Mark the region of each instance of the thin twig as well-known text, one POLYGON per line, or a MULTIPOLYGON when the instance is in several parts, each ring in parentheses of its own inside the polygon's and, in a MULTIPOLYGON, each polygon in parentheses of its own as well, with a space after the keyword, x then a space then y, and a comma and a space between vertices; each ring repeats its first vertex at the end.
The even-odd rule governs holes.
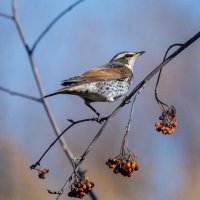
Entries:
POLYGON ((34 97, 30 95, 25 94, 13 91, 14 90, 10 90, 6 88, 0 86, 0 91, 2 91, 8 93, 8 94, 18 96, 26 99, 35 101, 36 102, 42 103, 42 101, 38 98, 34 97))
POLYGON ((150 73, 145 77, 145 79, 140 82, 131 92, 120 104, 105 121, 104 123, 98 132, 85 151, 81 157, 81 158, 77 164, 75 169, 63 186, 61 190, 57 192, 53 192, 50 190, 49 189, 50 193, 58 194, 57 199, 59 198, 67 187, 67 186, 72 178, 74 173, 77 172, 77 171, 79 167, 82 163, 85 158, 93 147, 97 140, 100 136, 106 127, 112 119, 123 107, 129 103, 131 98, 135 95, 141 92, 142 88, 143 90, 145 86, 151 78, 152 78, 169 62, 185 49, 198 39, 200 38, 200 32, 199 32, 191 38, 174 52, 169 56, 159 65, 150 73))
POLYGON ((126 131, 127 136, 130 130, 130 126, 133 114, 134 104, 136 100, 137 96, 141 91, 137 93, 136 94, 133 99, 132 101, 131 108, 131 109, 128 122, 126 130, 126 131))
POLYGON ((4 13, 0 13, 0 17, 2 17, 8 19, 13 20, 13 16, 8 15, 4 13))
POLYGON ((74 8, 82 2, 86 0, 79 0, 77 1, 64 10, 57 16, 51 21, 51 22, 43 31, 38 37, 33 45, 31 49, 32 54, 33 53, 35 49, 41 40, 53 26, 58 20, 74 8))
POLYGON ((13 19, 14 21, 18 32, 21 40, 28 54, 30 53, 30 50, 25 37, 24 35, 21 27, 19 21, 16 11, 16 7, 15 0, 13 0, 12 7, 13 15, 13 19))
POLYGON ((61 133, 49 146, 38 160, 36 163, 30 166, 31 169, 35 169, 39 164, 40 166, 40 163, 43 158, 47 153, 54 145, 60 138, 61 136, 71 128, 76 125, 80 123, 87 122, 91 121, 92 122, 94 121, 99 122, 98 119, 99 118, 87 118, 89 119, 84 119, 76 121, 71 120, 67 120, 72 123, 65 129, 61 132, 61 133))
POLYGON ((124 146, 129 152, 128 147, 128 135, 130 131, 131 123, 133 114, 134 104, 136 100, 137 96, 141 91, 139 92, 137 92, 132 101, 131 106, 131 110, 129 116, 128 122, 127 124, 125 133, 123 139, 121 148, 120 153, 121 154, 125 153, 124 152, 124 146))

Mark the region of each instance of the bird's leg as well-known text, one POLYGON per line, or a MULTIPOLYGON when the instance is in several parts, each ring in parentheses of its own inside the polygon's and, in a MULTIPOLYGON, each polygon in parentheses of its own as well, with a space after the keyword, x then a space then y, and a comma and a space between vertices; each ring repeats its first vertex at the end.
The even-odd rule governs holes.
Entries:
POLYGON ((91 106, 89 101, 85 101, 85 105, 89 107, 94 113, 95 111, 95 113, 98 117, 98 121, 100 118, 100 113, 98 112, 91 106))

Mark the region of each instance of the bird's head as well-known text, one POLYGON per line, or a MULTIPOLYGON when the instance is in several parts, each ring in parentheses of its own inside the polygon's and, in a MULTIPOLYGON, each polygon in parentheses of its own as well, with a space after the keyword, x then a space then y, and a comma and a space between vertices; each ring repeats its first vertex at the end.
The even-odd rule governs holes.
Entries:
POLYGON ((130 69, 132 70, 132 68, 137 58, 141 55, 145 53, 145 51, 136 52, 132 52, 127 51, 119 53, 113 57, 110 61, 111 62, 118 62, 124 64, 130 69))

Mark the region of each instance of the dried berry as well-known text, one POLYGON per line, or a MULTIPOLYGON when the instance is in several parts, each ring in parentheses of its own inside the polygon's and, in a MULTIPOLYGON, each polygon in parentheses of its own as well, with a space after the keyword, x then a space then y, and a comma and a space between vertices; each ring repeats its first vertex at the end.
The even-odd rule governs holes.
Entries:
POLYGON ((41 173, 39 173, 38 176, 40 179, 45 179, 45 175, 41 173))
POLYGON ((45 179, 45 175, 49 172, 49 169, 48 168, 45 168, 41 169, 37 169, 38 173, 38 177, 41 179, 45 179))
POLYGON ((113 171, 115 174, 120 173, 121 175, 131 177, 133 173, 131 172, 139 170, 138 169, 137 163, 135 159, 135 156, 129 153, 128 154, 124 154, 124 151, 123 154, 121 154, 117 156, 114 158, 110 158, 105 164, 109 166, 109 168, 113 169, 113 171))
POLYGON ((170 107, 166 110, 163 111, 161 116, 159 118, 160 121, 155 124, 155 127, 158 132, 160 132, 160 131, 165 135, 170 134, 168 135, 175 133, 175 129, 177 126, 176 115, 176 111, 174 107, 172 106, 170 107))
POLYGON ((76 174, 75 176, 75 180, 74 181, 71 185, 70 188, 70 192, 68 194, 69 197, 82 198, 88 194, 92 189, 94 187, 94 183, 88 180, 90 179, 86 176, 87 177, 80 177, 80 176, 76 174))

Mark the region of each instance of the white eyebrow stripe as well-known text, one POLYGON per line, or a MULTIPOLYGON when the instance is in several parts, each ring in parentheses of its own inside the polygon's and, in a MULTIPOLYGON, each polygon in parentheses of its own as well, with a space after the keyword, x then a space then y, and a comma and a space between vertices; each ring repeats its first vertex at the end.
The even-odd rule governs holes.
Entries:
POLYGON ((124 57, 126 57, 124 56, 128 54, 133 55, 133 53, 129 52, 125 52, 123 53, 118 54, 113 58, 116 59, 124 57))

